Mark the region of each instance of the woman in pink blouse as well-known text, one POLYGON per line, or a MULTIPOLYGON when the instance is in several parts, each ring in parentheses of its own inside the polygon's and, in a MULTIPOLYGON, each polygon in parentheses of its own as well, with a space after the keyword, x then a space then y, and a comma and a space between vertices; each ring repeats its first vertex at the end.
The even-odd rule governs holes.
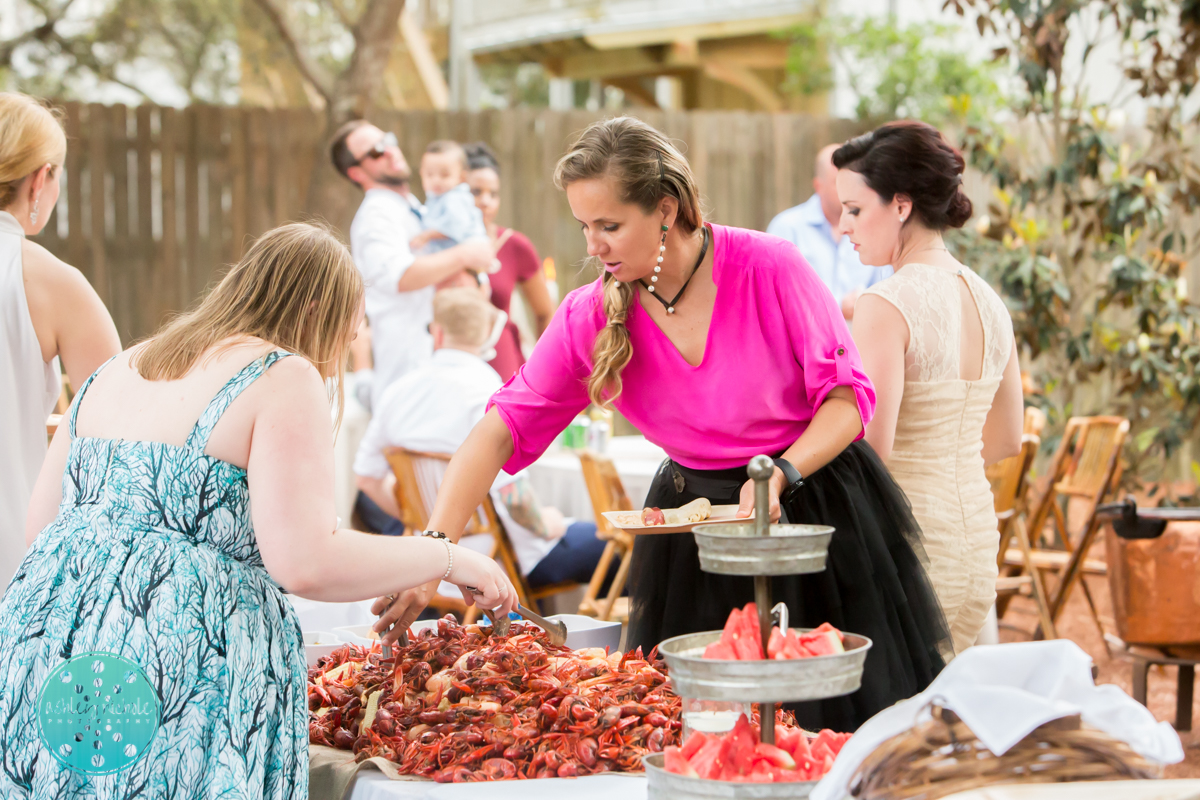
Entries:
MULTIPOLYGON (((945 623, 916 549, 919 532, 903 494, 868 446, 858 440, 874 409, 875 395, 835 301, 790 243, 761 233, 703 223, 697 189, 686 161, 662 134, 636 119, 618 117, 591 125, 559 164, 555 173, 604 276, 566 296, 527 364, 493 397, 491 408, 448 466, 429 526, 457 538, 501 467, 511 473, 532 463, 588 401, 613 405, 668 455, 651 488, 646 505, 673 508, 701 496, 716 503, 740 503, 742 516, 752 514, 752 487, 745 466, 758 453, 776 457, 777 468, 771 481, 772 517, 836 527, 824 573, 773 579, 774 598, 786 602, 796 626, 814 627, 825 621, 873 639, 860 691, 848 696, 798 706, 801 723, 851 731, 878 711, 923 690, 943 665, 940 649, 948 646, 945 623)), ((648 649, 669 636, 722 628, 730 610, 753 599, 753 580, 701 572, 694 537, 689 533, 638 537, 630 582, 632 605, 628 643, 648 649)), ((409 623, 436 586, 402 595, 384 618, 409 623)))

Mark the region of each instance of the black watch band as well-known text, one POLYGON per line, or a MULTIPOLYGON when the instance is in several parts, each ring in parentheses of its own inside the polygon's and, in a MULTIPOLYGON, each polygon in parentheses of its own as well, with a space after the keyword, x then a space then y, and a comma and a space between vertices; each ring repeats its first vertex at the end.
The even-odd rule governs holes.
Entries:
POLYGON ((785 478, 786 484, 785 489, 792 489, 799 488, 803 483, 803 477, 799 471, 787 460, 783 458, 775 458, 774 463, 782 472, 785 478))

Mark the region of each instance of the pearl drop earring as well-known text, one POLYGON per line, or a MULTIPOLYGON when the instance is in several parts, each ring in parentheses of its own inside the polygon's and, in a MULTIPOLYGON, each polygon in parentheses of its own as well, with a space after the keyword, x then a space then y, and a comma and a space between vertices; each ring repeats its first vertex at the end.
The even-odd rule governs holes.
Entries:
MULTIPOLYGON (((651 276, 651 284, 658 282, 658 273, 661 273, 665 250, 665 240, 668 229, 667 225, 661 225, 662 236, 660 242, 659 252, 656 265, 654 269, 655 275, 651 276)), ((656 288, 652 285, 647 289, 651 292, 654 292, 656 288)))
POLYGON ((39 199, 35 198, 33 205, 29 214, 30 224, 33 225, 37 223, 39 212, 38 208, 39 206, 39 199))

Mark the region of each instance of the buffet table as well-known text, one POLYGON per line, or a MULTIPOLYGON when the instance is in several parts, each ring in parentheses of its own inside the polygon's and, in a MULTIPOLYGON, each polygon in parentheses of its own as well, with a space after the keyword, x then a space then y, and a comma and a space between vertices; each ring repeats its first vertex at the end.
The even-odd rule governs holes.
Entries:
POLYGON ((348 800, 478 800, 560 800, 568 794, 572 800, 646 800, 646 778, 642 775, 609 774, 568 779, 548 779, 483 783, 443 784, 426 781, 393 781, 378 773, 363 771, 358 775, 348 800))
MULTIPOLYGON (((527 469, 540 504, 556 507, 567 517, 588 521, 594 521, 594 514, 576 451, 553 447, 527 469)), ((610 439, 605 455, 612 459, 628 496, 634 508, 641 509, 653 478, 666 455, 662 449, 641 436, 618 436, 610 439)))

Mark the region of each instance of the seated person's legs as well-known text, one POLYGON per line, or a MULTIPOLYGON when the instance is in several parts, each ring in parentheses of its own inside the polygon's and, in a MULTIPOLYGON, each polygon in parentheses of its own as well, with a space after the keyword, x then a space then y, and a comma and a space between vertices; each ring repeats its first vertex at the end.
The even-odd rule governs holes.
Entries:
POLYGON ((403 535, 405 530, 404 523, 390 515, 369 497, 365 493, 360 491, 357 495, 355 509, 370 532, 393 536, 403 535))
MULTIPOLYGON (((553 549, 541 559, 527 577, 530 587, 536 587, 556 583, 570 581, 586 584, 591 580, 606 546, 606 542, 596 538, 596 523, 577 521, 570 525, 553 549)), ((613 559, 601 593, 605 593, 619 566, 619 559, 613 559)))

